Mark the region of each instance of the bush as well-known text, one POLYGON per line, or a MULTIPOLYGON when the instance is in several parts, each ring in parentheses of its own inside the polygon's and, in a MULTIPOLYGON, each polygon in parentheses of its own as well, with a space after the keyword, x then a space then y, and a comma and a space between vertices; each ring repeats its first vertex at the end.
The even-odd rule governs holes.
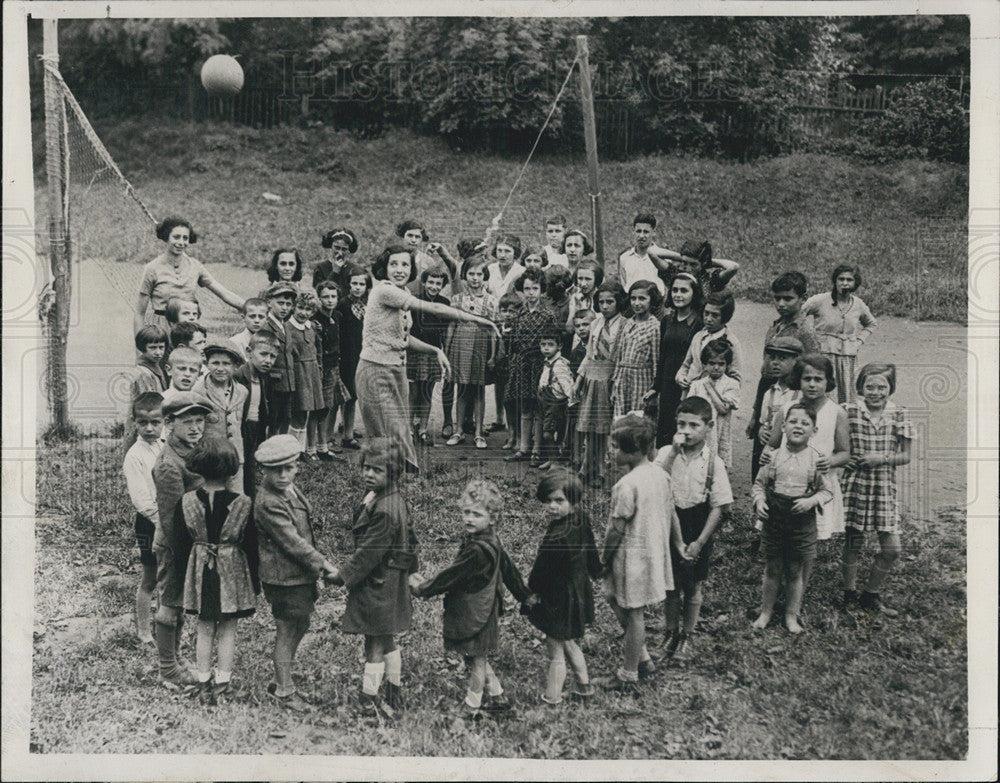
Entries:
POLYGON ((967 164, 969 151, 969 119, 963 107, 961 93, 947 85, 944 80, 936 79, 904 86, 893 93, 891 102, 883 114, 864 123, 861 127, 856 152, 866 157, 898 158, 917 157, 967 164))

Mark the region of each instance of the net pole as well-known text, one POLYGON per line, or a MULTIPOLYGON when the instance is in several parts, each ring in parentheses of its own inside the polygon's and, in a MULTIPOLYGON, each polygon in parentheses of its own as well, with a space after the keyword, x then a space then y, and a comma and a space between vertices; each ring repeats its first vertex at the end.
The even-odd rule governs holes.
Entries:
POLYGON ((66 157, 63 135, 65 117, 62 93, 51 70, 58 67, 58 33, 57 20, 43 20, 43 58, 49 67, 44 68, 44 82, 49 255, 54 301, 50 314, 47 364, 49 399, 54 428, 64 431, 69 425, 69 413, 66 368, 71 288, 68 232, 66 157))
POLYGON ((583 119, 588 172, 588 181, 591 203, 591 218, 595 252, 598 263, 604 268, 606 276, 611 273, 617 274, 617 269, 607 271, 605 263, 599 181, 598 176, 598 160, 596 136, 596 127, 589 61, 589 51, 587 35, 576 36, 583 119))

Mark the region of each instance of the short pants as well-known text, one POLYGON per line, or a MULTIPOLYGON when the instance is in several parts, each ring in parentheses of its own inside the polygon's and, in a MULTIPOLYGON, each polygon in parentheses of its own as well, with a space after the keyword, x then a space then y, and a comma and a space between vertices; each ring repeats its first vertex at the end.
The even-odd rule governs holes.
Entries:
POLYGON ((277 619, 292 620, 308 619, 313 613, 315 609, 315 602, 318 597, 318 590, 315 582, 307 584, 293 585, 276 585, 264 583, 263 588, 266 599, 271 606, 273 616, 277 619))
POLYGON ((764 523, 762 547, 766 558, 800 561, 815 557, 817 550, 817 525, 815 508, 803 514, 792 514, 790 508, 797 499, 778 494, 768 490, 766 496, 768 507, 768 516, 764 523))
POLYGON ((138 545, 140 556, 140 563, 144 566, 156 566, 156 558, 152 548, 153 539, 155 534, 155 524, 143 515, 137 513, 135 517, 134 526, 135 537, 138 545))

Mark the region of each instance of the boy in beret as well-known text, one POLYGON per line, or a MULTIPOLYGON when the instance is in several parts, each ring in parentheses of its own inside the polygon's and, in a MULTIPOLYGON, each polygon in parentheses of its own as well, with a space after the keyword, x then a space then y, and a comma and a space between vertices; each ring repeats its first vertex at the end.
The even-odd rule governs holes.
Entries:
POLYGON ((156 585, 159 604, 155 619, 155 633, 161 679, 164 684, 173 688, 188 688, 198 682, 190 664, 181 658, 179 652, 183 614, 183 594, 188 558, 193 543, 185 526, 175 524, 175 511, 185 493, 197 489, 203 482, 202 477, 188 469, 185 461, 204 435, 206 416, 212 412, 211 404, 201 396, 189 391, 178 391, 173 397, 163 403, 162 412, 170 432, 152 468, 152 477, 156 492, 157 519, 152 549, 156 559, 156 585))
POLYGON ((311 706, 296 691, 292 678, 292 667, 298 646, 308 629, 318 594, 316 583, 319 577, 336 575, 336 569, 315 547, 310 504, 293 482, 298 469, 298 461, 302 448, 297 438, 287 434, 270 437, 256 450, 255 459, 262 469, 263 479, 254 504, 254 517, 257 527, 260 559, 259 574, 265 596, 271 607, 277 627, 273 652, 274 680, 267 688, 268 693, 280 706, 295 712, 307 712, 311 706))
POLYGON ((239 457, 240 469, 226 481, 226 490, 238 493, 243 492, 243 470, 244 456, 242 427, 249 390, 234 381, 234 372, 243 362, 243 352, 228 339, 218 339, 207 343, 204 349, 207 374, 195 383, 192 390, 210 401, 214 409, 208 416, 206 422, 206 436, 216 437, 227 440, 233 445, 239 457))

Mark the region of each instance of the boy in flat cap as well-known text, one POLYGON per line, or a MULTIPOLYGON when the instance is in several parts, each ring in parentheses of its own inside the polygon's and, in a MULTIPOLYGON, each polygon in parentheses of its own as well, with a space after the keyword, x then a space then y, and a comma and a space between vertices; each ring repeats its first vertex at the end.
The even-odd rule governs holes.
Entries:
POLYGON ((275 681, 268 686, 268 694, 281 706, 296 712, 307 712, 311 707, 296 691, 292 678, 292 666, 298 646, 308 629, 318 594, 316 582, 322 576, 335 576, 336 569, 315 547, 310 504, 293 482, 298 469, 298 461, 302 448, 296 437, 286 434, 269 438, 256 450, 255 457, 263 472, 262 483, 254 504, 254 518, 257 526, 260 560, 259 573, 265 596, 271 606, 276 625, 276 633, 273 655, 275 681))
MULTIPOLYGON (((773 336, 766 344, 764 352, 765 358, 763 377, 775 379, 762 395, 759 408, 748 426, 747 433, 748 437, 753 439, 751 481, 755 480, 760 467, 761 455, 770 438, 775 414, 783 410, 785 406, 798 398, 799 392, 790 388, 788 384, 788 377, 797 359, 804 351, 803 343, 798 337, 790 335, 773 336)), ((755 537, 750 546, 750 557, 757 557, 761 542, 759 537, 755 537)), ((757 530, 762 530, 762 522, 756 519, 757 530)))
POLYGON ((202 395, 211 402, 214 410, 207 416, 205 435, 227 440, 233 445, 239 458, 239 471, 226 480, 226 490, 239 493, 243 491, 243 470, 244 460, 242 426, 249 391, 246 387, 234 381, 234 372, 243 362, 243 355, 239 348, 228 339, 217 339, 206 344, 204 352, 208 373, 194 384, 192 391, 202 395))
POLYGON ((294 360, 287 321, 293 310, 298 291, 294 284, 287 282, 276 282, 266 290, 265 295, 269 312, 263 328, 273 331, 279 342, 278 357, 270 372, 268 407, 270 418, 267 434, 272 435, 287 433, 291 416, 291 405, 295 389, 294 360))
POLYGON ((193 392, 179 391, 161 407, 169 432, 165 443, 153 466, 152 475, 156 491, 157 521, 152 548, 156 559, 156 584, 159 604, 155 619, 155 633, 161 679, 167 687, 186 688, 194 685, 197 680, 190 664, 178 655, 183 621, 183 593, 187 564, 192 542, 186 527, 175 525, 175 511, 185 493, 197 489, 203 482, 202 477, 186 468, 186 460, 204 435, 206 415, 212 412, 211 403, 193 392))

